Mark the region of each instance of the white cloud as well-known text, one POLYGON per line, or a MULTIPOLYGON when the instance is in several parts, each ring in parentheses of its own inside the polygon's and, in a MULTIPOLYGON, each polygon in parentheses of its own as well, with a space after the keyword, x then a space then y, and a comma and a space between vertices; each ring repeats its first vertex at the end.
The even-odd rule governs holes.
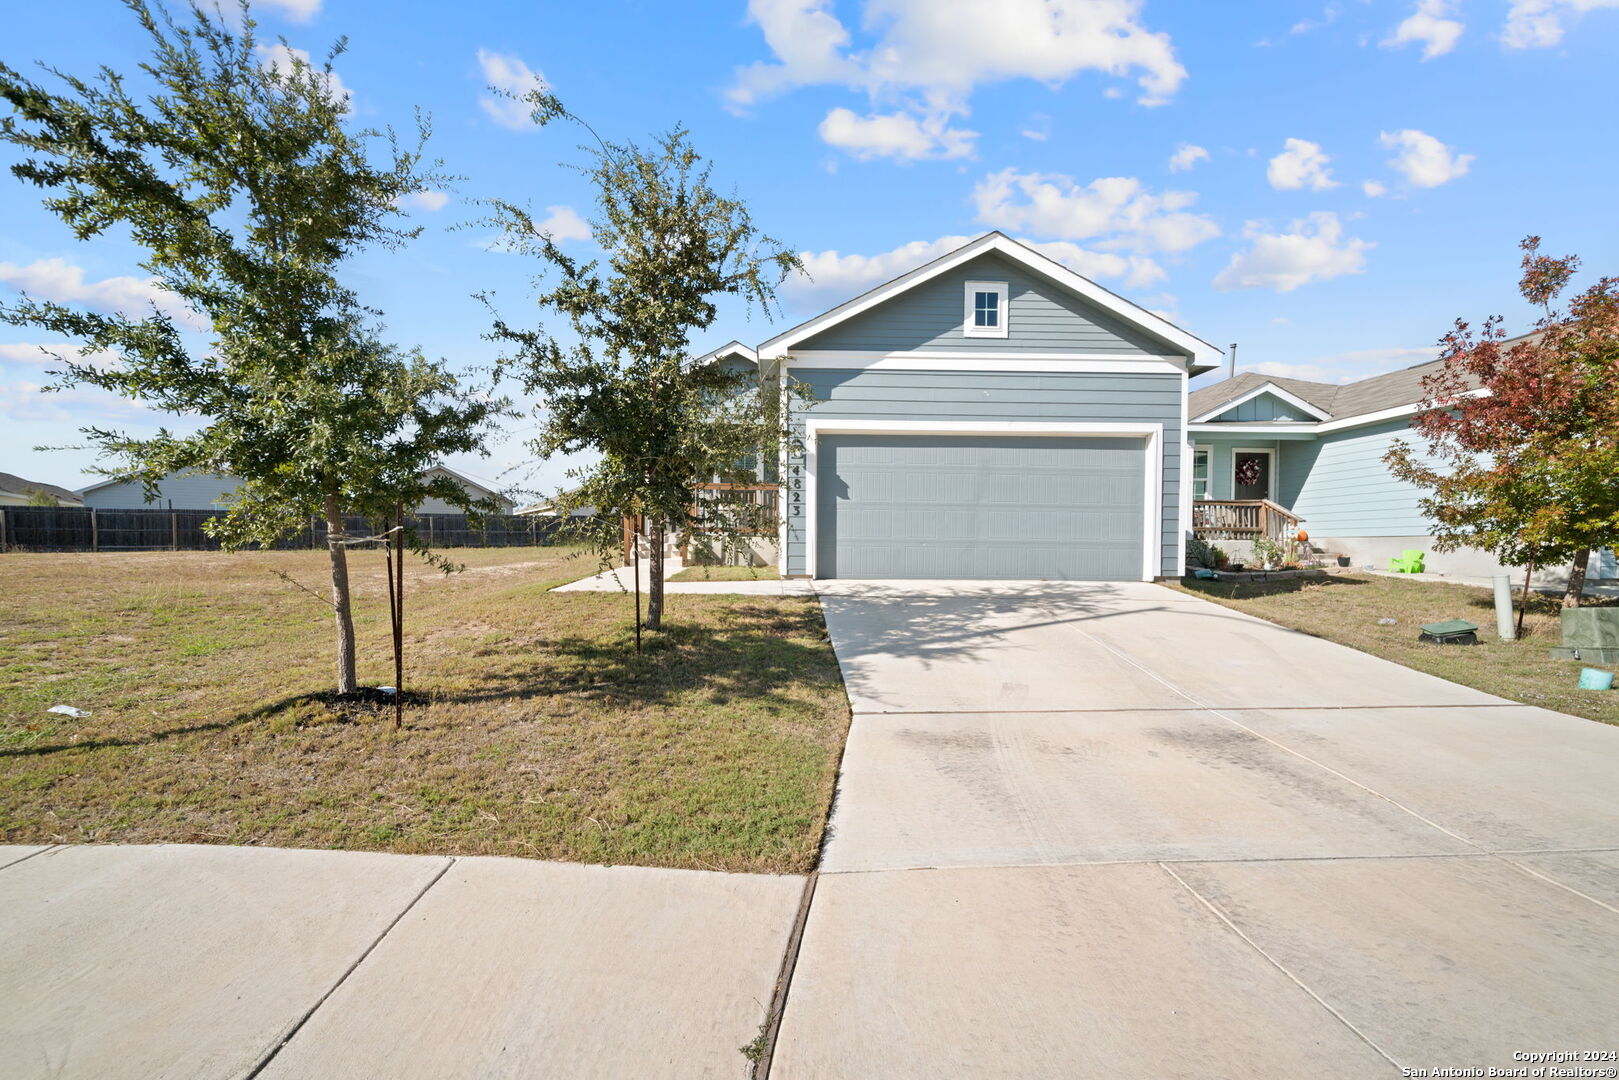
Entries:
POLYGON ((1336 5, 1328 5, 1323 10, 1321 16, 1315 19, 1304 19, 1294 24, 1288 32, 1292 35, 1303 35, 1334 23, 1342 12, 1336 5))
POLYGON ((430 212, 435 212, 443 209, 451 201, 448 193, 429 189, 416 192, 401 198, 397 201, 401 207, 409 209, 419 209, 430 212))
POLYGON ((1267 178, 1272 187, 1281 190, 1295 190, 1308 187, 1313 190, 1324 190, 1337 186, 1327 166, 1331 158, 1322 152, 1320 145, 1303 139, 1289 138, 1285 142, 1283 152, 1270 160, 1267 172, 1267 178))
POLYGON ((66 304, 81 304, 98 311, 122 313, 139 319, 148 316, 154 306, 180 323, 199 329, 207 329, 207 324, 172 294, 162 289, 155 279, 142 279, 131 276, 119 276, 87 283, 84 270, 60 257, 35 261, 25 266, 0 261, 0 281, 35 298, 66 304))
POLYGON ((944 114, 920 117, 903 112, 860 117, 848 108, 836 107, 829 112, 819 127, 819 134, 827 144, 844 150, 862 160, 885 157, 913 160, 962 157, 971 155, 976 132, 946 127, 948 116, 944 114))
POLYGON ((55 391, 35 382, 25 381, 0 385, 0 416, 16 422, 48 422, 81 425, 94 420, 125 421, 136 416, 151 417, 146 404, 141 400, 124 398, 112 393, 91 387, 78 387, 55 391))
POLYGON ((479 99, 480 108, 498 124, 511 130, 526 131, 535 129, 531 118, 532 107, 521 99, 530 91, 546 89, 547 84, 543 74, 531 69, 515 54, 503 54, 480 48, 477 57, 483 77, 487 85, 503 93, 485 95, 479 99))
POLYGON ((300 22, 306 22, 321 10, 323 0, 258 0, 259 6, 278 9, 294 20, 300 22))
POLYGON ((553 242, 559 244, 569 241, 590 239, 592 235, 588 222, 569 206, 561 205, 546 206, 548 217, 536 223, 535 229, 539 234, 549 236, 553 242))
POLYGON ((1199 160, 1206 161, 1210 158, 1209 152, 1204 148, 1190 143, 1181 143, 1169 160, 1169 168, 1170 172, 1186 171, 1192 169, 1199 160))
POLYGON ((1019 132, 1020 135, 1033 141, 1044 142, 1050 137, 1052 125, 1050 116, 1038 112, 1031 115, 1019 132))
POLYGON ((1288 292, 1308 283, 1361 272, 1365 264, 1365 252, 1372 247, 1371 243, 1343 236, 1343 227, 1335 213, 1317 212, 1291 223, 1289 233, 1270 233, 1262 223, 1250 223, 1244 233, 1254 242, 1250 247, 1234 255, 1229 263, 1213 280, 1214 287, 1221 290, 1252 288, 1269 288, 1279 292, 1288 292))
POLYGON ((1378 198, 1386 195, 1387 191, 1386 185, 1379 181, 1373 180, 1367 180, 1362 182, 1361 187, 1364 195, 1369 198, 1378 198))
POLYGON ((1436 187, 1465 175, 1476 155, 1454 153, 1453 149, 1434 137, 1416 129, 1407 129, 1397 132, 1382 132, 1379 140, 1385 148, 1400 150, 1390 161, 1391 166, 1406 177, 1413 186, 1427 188, 1436 187))
MULTIPOLYGON (((783 287, 788 299, 803 306, 823 305, 850 297, 903 274, 968 243, 973 237, 953 234, 929 241, 914 241, 875 255, 842 254, 834 250, 800 253, 808 275, 791 277, 783 287)), ((1144 287, 1166 277, 1162 269, 1152 260, 1143 256, 1093 251, 1065 241, 1037 242, 1025 240, 1032 248, 1088 277, 1118 279, 1131 287, 1144 287)))
POLYGON ((1209 218, 1186 210, 1198 198, 1193 192, 1171 191, 1153 195, 1137 178, 1121 177, 1101 178, 1081 187, 1072 177, 1058 174, 1024 173, 1010 167, 985 177, 972 193, 980 222, 1005 231, 1024 231, 1061 240, 1085 240, 1099 238, 1102 249, 1144 251, 1181 252, 1220 234, 1219 227, 1209 218))
POLYGON ((299 69, 307 68, 317 73, 323 79, 328 95, 348 107, 352 107, 352 92, 335 72, 326 71, 311 61, 309 53, 305 50, 292 48, 282 42, 269 46, 257 46, 256 50, 260 58, 260 66, 286 77, 292 77, 299 69))
POLYGON ((1385 47, 1393 48, 1416 42, 1423 43, 1423 61, 1451 52, 1465 27, 1461 21, 1446 17, 1453 13, 1455 5, 1451 0, 1418 0, 1414 12, 1401 22, 1381 44, 1385 47))
POLYGON ((1513 0, 1501 33, 1501 39, 1508 47, 1519 48, 1548 47, 1560 42, 1565 32, 1565 20, 1599 9, 1619 8, 1619 0, 1513 0))
POLYGON ((100 369, 112 369, 122 367, 123 361, 117 354, 107 350, 94 350, 84 353, 78 346, 62 342, 50 344, 17 343, 11 344, 0 344, 0 363, 5 363, 45 367, 62 363, 59 357, 100 369))
MULTIPOLYGON (((1138 81, 1142 105, 1165 104, 1187 76, 1166 33, 1148 31, 1138 20, 1143 0, 866 0, 863 22, 873 39, 865 49, 852 48, 852 35, 834 13, 829 0, 749 0, 749 19, 759 26, 775 58, 740 67, 726 96, 732 108, 741 110, 800 86, 835 85, 865 93, 873 102, 898 103, 922 125, 944 131, 952 118, 967 115, 971 94, 977 86, 1026 77, 1055 87, 1085 70, 1138 81)), ((832 124, 833 133, 851 134, 847 122, 832 124)))

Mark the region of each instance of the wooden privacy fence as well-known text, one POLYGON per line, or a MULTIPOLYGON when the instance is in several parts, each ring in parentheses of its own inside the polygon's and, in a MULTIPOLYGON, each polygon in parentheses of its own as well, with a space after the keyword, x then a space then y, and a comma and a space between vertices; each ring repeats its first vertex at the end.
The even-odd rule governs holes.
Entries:
MULTIPOLYGON (((0 506, 0 551, 220 550, 220 542, 203 531, 204 522, 224 514, 220 511, 146 509, 112 509, 0 506)), ((479 525, 460 514, 423 514, 405 520, 430 547, 481 547, 536 546, 555 543, 561 520, 528 516, 488 516, 479 525)), ((276 549, 323 549, 328 541, 325 519, 312 517, 307 524, 267 546, 276 549)), ((374 525, 359 517, 345 518, 345 530, 352 536, 370 535, 374 525)))

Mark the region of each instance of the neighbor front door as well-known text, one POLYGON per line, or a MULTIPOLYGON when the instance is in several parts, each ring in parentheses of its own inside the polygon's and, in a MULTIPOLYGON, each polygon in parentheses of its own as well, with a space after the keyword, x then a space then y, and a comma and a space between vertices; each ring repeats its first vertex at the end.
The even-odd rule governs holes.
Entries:
POLYGON ((1270 453, 1237 451, 1234 455, 1234 498, 1238 500, 1257 500, 1270 498, 1271 458, 1270 453), (1244 479, 1252 479, 1253 483, 1245 483, 1244 479))

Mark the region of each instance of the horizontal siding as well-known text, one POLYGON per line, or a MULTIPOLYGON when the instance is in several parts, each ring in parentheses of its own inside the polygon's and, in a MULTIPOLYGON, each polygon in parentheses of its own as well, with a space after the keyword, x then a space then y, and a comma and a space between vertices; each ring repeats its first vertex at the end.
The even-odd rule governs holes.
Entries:
POLYGON ((1406 421, 1392 422, 1326 435, 1316 442, 1287 447, 1283 470, 1290 473, 1294 490, 1292 510, 1307 520, 1310 532, 1323 536, 1411 536, 1431 534, 1431 524, 1419 509, 1420 490, 1392 476, 1383 460, 1395 439, 1412 437, 1406 421))
POLYGON ((795 346, 804 350, 1019 352, 1088 352, 1121 356, 1164 355, 1178 351, 1067 291, 998 255, 985 255, 908 290, 795 346), (968 280, 1008 283, 1009 332, 1006 338, 967 337, 964 332, 965 287, 968 280))
POLYGON ((120 481, 84 494, 84 506, 97 509, 172 509, 201 510, 224 509, 229 495, 240 485, 236 477, 205 474, 187 475, 170 475, 160 483, 158 496, 147 502, 143 485, 132 481, 120 481))
MULTIPOLYGON (((802 436, 805 416, 820 418, 951 421, 1146 422, 1164 424, 1161 557, 1164 574, 1175 574, 1180 543, 1179 496, 1181 477, 1181 377, 1173 374, 1028 373, 828 370, 801 370, 794 374, 814 392, 815 404, 794 416, 794 430, 802 436)), ((804 574, 808 563, 802 499, 803 458, 788 460, 785 562, 787 574, 804 574)))

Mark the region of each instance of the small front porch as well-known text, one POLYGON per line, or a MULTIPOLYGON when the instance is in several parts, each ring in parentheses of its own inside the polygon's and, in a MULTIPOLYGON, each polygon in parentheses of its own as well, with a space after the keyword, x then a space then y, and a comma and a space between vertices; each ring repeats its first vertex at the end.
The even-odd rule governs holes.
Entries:
POLYGON ((1270 499, 1239 500, 1194 499, 1192 507, 1192 533, 1199 539, 1211 541, 1229 541, 1265 539, 1281 544, 1293 541, 1303 520, 1270 499))

